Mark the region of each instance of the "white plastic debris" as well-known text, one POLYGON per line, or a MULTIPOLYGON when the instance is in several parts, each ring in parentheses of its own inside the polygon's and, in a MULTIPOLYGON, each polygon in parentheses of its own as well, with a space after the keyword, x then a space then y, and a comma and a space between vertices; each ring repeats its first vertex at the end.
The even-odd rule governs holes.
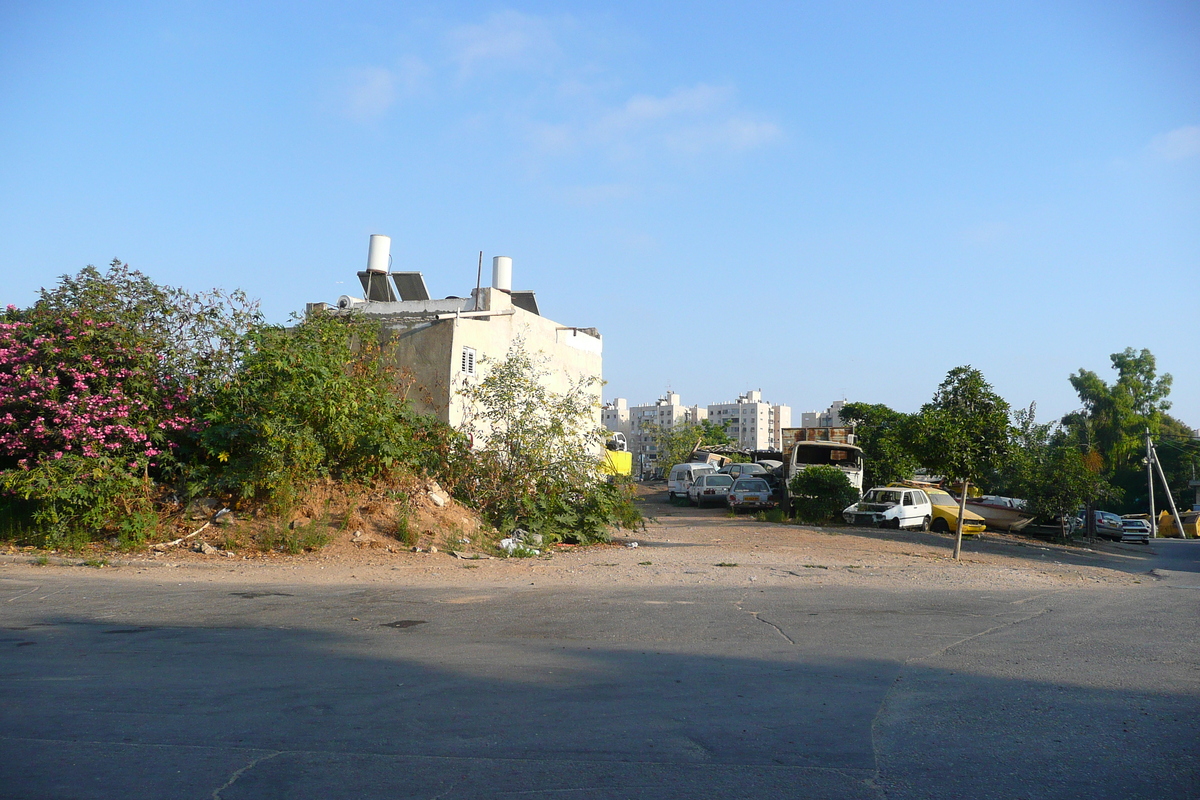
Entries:
POLYGON ((639 547, 639 543, 635 541, 633 542, 629 542, 627 545, 628 548, 635 548, 639 547))
POLYGON ((499 543, 499 547, 507 553, 512 554, 517 551, 523 551, 531 553, 535 555, 540 555, 540 550, 534 549, 512 537, 503 539, 499 543))

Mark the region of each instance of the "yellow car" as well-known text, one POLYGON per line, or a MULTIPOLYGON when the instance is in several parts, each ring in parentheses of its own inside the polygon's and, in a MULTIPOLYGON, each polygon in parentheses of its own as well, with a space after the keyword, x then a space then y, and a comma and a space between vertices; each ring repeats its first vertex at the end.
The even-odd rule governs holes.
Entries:
MULTIPOLYGON (((931 530, 937 532, 955 532, 957 528, 959 511, 959 502, 948 493, 939 489, 924 489, 932 504, 932 517, 931 530)), ((982 517, 968 509, 964 511, 963 534, 976 534, 984 532, 986 525, 985 521, 982 517)))

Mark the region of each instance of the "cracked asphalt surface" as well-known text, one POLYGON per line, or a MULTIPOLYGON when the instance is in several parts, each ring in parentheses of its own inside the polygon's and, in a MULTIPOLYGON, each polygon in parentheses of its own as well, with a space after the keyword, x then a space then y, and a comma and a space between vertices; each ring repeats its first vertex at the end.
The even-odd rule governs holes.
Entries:
POLYGON ((343 565, 317 560, 260 565, 145 560, 107 569, 33 566, 10 558, 0 571, 0 798, 765 798, 1199 798, 1200 672, 1195 623, 1200 605, 1200 543, 1160 541, 1149 547, 1051 549, 994 537, 968 546, 964 565, 945 560, 946 541, 929 535, 810 531, 659 504, 659 520, 637 539, 640 545, 558 553, 550 561, 461 563, 442 556, 343 565))

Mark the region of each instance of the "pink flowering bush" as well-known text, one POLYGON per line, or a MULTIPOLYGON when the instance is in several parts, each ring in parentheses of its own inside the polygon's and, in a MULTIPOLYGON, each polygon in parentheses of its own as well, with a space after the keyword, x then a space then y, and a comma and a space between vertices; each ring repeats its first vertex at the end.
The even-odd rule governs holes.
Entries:
POLYGON ((257 312, 239 296, 195 295, 158 285, 117 261, 103 274, 91 266, 62 282, 27 310, 8 306, 0 318, 0 520, 11 533, 16 521, 25 520, 38 532, 33 538, 53 544, 86 539, 107 530, 119 529, 131 518, 147 519, 165 482, 180 477, 181 453, 200 427, 190 410, 197 387, 230 374, 235 369, 234 342, 257 318, 257 312))
POLYGON ((44 460, 76 455, 88 457, 121 456, 129 461, 127 466, 142 473, 150 465, 167 459, 169 451, 177 447, 176 434, 193 428, 194 422, 187 412, 187 390, 169 375, 160 374, 157 356, 123 340, 130 335, 111 322, 97 322, 77 313, 40 324, 22 319, 23 314, 10 307, 0 325, 0 466, 26 469, 44 460))

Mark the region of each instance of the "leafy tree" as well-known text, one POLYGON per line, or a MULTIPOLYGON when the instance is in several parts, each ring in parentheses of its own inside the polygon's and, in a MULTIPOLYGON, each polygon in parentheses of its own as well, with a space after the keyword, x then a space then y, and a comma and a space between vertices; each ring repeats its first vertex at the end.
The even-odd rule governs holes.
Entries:
MULTIPOLYGON (((1009 453, 1009 405, 992 390, 980 371, 969 366, 960 366, 951 370, 936 392, 931 402, 921 408, 915 422, 915 451, 922 465, 952 481, 963 481, 963 502, 971 483, 978 483, 981 477, 1000 468, 1009 453)), ((953 557, 958 558, 961 550, 961 525, 963 516, 961 510, 953 557)))
POLYGON ((1147 349, 1128 348, 1109 357, 1118 377, 1108 384, 1093 372, 1082 369, 1069 377, 1080 398, 1082 409, 1063 417, 1063 424, 1091 457, 1098 458, 1103 475, 1116 491, 1107 498, 1119 512, 1148 511, 1147 483, 1145 464, 1145 437, 1147 430, 1158 444, 1159 456, 1176 501, 1190 505, 1188 486, 1195 457, 1189 427, 1167 413, 1171 406, 1168 398, 1173 378, 1168 374, 1158 375, 1155 356, 1147 349))
POLYGON ((1081 508, 1103 497, 1111 496, 1111 489, 1098 471, 1088 465, 1087 460, 1068 432, 1061 429, 1041 441, 1027 440, 1022 449, 1023 466, 1017 487, 1026 500, 1029 513, 1046 520, 1058 519, 1060 528, 1060 538, 1065 541, 1069 533, 1067 520, 1081 508))
POLYGON ((263 322, 257 303, 240 290, 227 293, 219 290, 195 293, 180 288, 156 284, 147 276, 115 258, 104 273, 90 264, 74 276, 63 275, 55 288, 41 290, 30 315, 40 319, 58 319, 75 314, 114 326, 135 338, 139 346, 157 356, 162 372, 192 388, 230 377, 236 366, 241 337, 263 322))
POLYGON ((857 444, 862 448, 864 460, 864 487, 879 486, 911 478, 918 467, 918 461, 912 450, 912 443, 914 423, 913 416, 895 411, 884 404, 846 403, 838 413, 843 421, 854 426, 857 444))
POLYGON ((64 276, 57 287, 42 290, 38 301, 28 309, 6 308, 0 328, 0 512, 11 531, 24 518, 51 544, 77 543, 139 517, 153 525, 152 505, 162 480, 176 476, 188 439, 197 424, 190 406, 197 390, 231 373, 237 340, 257 318, 256 309, 239 294, 194 294, 158 284, 116 260, 104 274, 89 265, 76 276, 64 276))
POLYGON ((1170 374, 1158 375, 1155 356, 1148 350, 1127 349, 1111 355, 1112 367, 1119 375, 1112 384, 1105 383, 1096 373, 1083 369, 1070 376, 1070 382, 1079 395, 1082 409, 1064 417, 1063 424, 1075 431, 1077 436, 1103 456, 1106 472, 1110 474, 1141 459, 1144 448, 1144 435, 1147 427, 1153 435, 1158 433, 1170 403, 1167 399, 1173 379, 1170 374))
POLYGON ((532 356, 518 339, 503 360, 482 360, 486 377, 459 390, 475 412, 463 425, 463 431, 473 436, 478 448, 459 463, 447 465, 445 473, 449 487, 460 500, 479 509, 485 518, 503 532, 520 527, 553 539, 586 543, 607 540, 612 526, 635 527, 642 519, 632 502, 632 488, 627 482, 609 482, 599 471, 599 447, 603 432, 596 423, 596 378, 581 378, 560 394, 547 388, 545 379, 549 373, 544 360, 532 356))
POLYGON ((654 444, 658 455, 658 462, 666 475, 677 464, 684 463, 698 446, 716 447, 735 443, 728 435, 725 427, 709 420, 703 420, 698 424, 682 425, 671 429, 655 426, 651 429, 651 440, 654 444))
POLYGON ((825 465, 817 465, 806 468, 793 477, 789 484, 789 490, 797 517, 805 521, 816 523, 825 523, 838 517, 842 510, 858 499, 858 493, 845 473, 836 467, 825 465))

